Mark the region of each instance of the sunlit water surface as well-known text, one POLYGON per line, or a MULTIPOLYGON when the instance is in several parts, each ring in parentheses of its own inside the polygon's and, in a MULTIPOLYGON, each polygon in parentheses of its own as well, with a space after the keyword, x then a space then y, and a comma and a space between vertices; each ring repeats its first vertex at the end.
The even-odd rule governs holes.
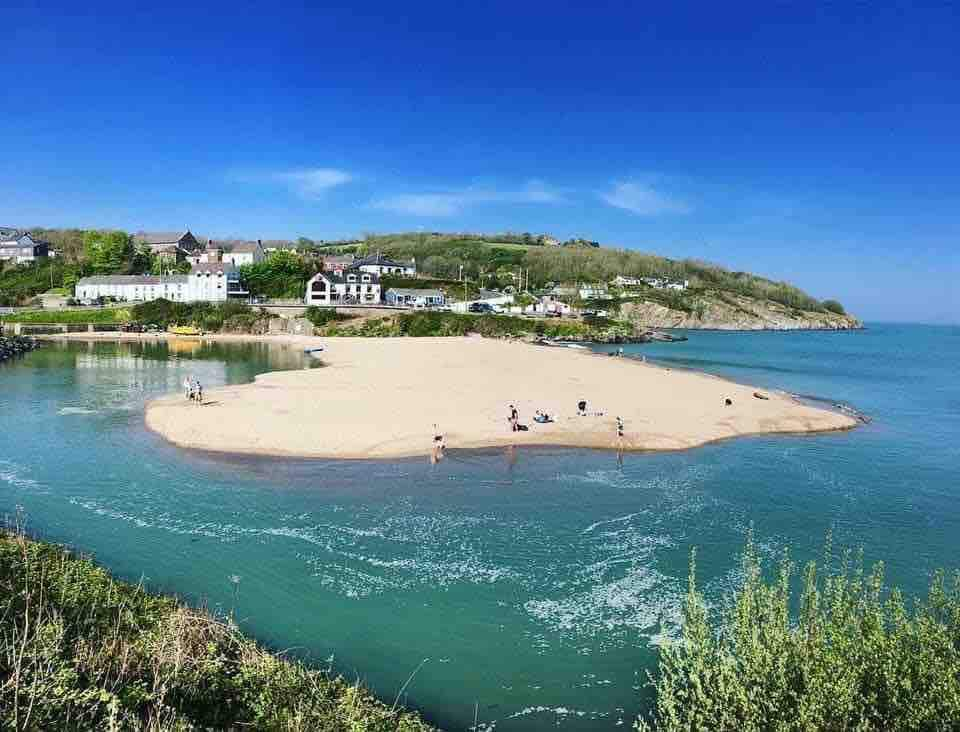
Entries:
POLYGON ((87 551, 120 576, 237 614, 246 630, 267 644, 360 678, 391 702, 418 666, 401 699, 443 726, 507 729, 600 729, 629 724, 649 697, 644 685, 660 640, 676 635, 690 547, 697 546, 700 579, 711 602, 721 602, 737 584, 737 554, 752 522, 764 557, 771 559, 789 545, 799 561, 818 556, 829 528, 838 544, 865 548, 867 559, 886 559, 889 579, 911 592, 923 591, 933 568, 957 565, 960 525, 957 491, 960 468, 960 328, 877 326, 858 333, 691 333, 687 343, 630 346, 625 350, 677 367, 701 369, 762 386, 849 403, 874 417, 873 424, 847 433, 801 437, 746 438, 679 453, 626 455, 621 467, 614 453, 577 450, 455 451, 436 467, 425 460, 341 462, 211 456, 170 447, 143 427, 143 404, 154 395, 177 391, 188 372, 209 387, 249 381, 257 372, 306 366, 298 349, 259 345, 77 343, 50 346, 0 367, 0 513, 11 515, 21 506, 33 533, 87 551))

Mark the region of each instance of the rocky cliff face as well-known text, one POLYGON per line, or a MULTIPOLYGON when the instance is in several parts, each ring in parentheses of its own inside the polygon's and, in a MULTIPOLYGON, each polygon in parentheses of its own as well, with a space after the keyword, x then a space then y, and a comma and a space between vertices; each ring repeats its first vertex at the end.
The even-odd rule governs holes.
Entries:
POLYGON ((652 328, 678 328, 732 330, 798 330, 821 329, 842 330, 863 328, 862 322, 851 316, 826 312, 797 310, 772 301, 754 299, 728 293, 717 293, 699 296, 694 300, 691 312, 670 308, 655 302, 642 300, 625 303, 621 306, 620 317, 632 323, 637 327, 652 328))

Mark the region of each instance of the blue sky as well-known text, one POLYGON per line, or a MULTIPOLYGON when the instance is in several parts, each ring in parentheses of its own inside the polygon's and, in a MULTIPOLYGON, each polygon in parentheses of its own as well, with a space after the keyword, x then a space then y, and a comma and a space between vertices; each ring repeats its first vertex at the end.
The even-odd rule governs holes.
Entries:
POLYGON ((295 5, 254 3, 156 4, 138 10, 132 3, 14 3, 1 11, 6 42, 0 47, 0 147, 5 175, 0 176, 0 224, 168 229, 184 227, 215 236, 331 238, 395 230, 528 231, 589 238, 675 257, 696 257, 794 282, 820 297, 837 297, 864 318, 960 322, 960 55, 955 49, 960 7, 949 4, 798 3, 706 4, 593 3, 588 7, 554 2, 295 5))

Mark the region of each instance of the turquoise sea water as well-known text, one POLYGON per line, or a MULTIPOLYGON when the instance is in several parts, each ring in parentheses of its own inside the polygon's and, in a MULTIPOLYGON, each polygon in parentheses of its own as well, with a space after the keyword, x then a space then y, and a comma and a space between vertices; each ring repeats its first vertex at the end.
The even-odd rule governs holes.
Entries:
POLYGON ((530 730, 557 726, 574 730, 628 726, 647 697, 642 687, 659 639, 675 635, 690 548, 697 546, 701 584, 717 603, 737 584, 737 556, 750 523, 767 558, 790 546, 798 560, 817 557, 830 527, 836 544, 864 548, 867 559, 886 559, 889 579, 911 592, 923 591, 933 568, 958 566, 960 542, 960 328, 880 325, 855 333, 691 333, 689 342, 628 347, 673 367, 697 368, 762 386, 849 403, 873 417, 872 424, 844 434, 739 439, 675 454, 627 454, 621 467, 613 453, 579 450, 453 451, 439 466, 417 460, 345 462, 237 458, 187 452, 165 444, 143 427, 143 403, 154 395, 178 390, 185 373, 197 374, 206 387, 249 380, 258 371, 304 367, 297 350, 255 345, 211 346, 171 353, 164 344, 56 344, 0 367, 0 515, 22 508, 33 533, 89 552, 118 575, 238 614, 245 629, 266 643, 360 677, 390 702, 419 665, 401 700, 421 709, 428 718, 453 730, 470 727, 476 714, 483 728, 530 730))

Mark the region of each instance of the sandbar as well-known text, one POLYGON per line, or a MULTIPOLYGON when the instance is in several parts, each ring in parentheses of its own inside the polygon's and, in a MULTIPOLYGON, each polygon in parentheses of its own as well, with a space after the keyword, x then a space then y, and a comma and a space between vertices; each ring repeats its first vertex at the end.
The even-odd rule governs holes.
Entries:
POLYGON ((566 348, 475 337, 455 338, 368 338, 290 339, 298 345, 324 344, 322 368, 265 373, 251 383, 207 390, 203 407, 188 401, 182 393, 153 400, 146 409, 147 426, 178 446, 210 451, 283 456, 355 459, 405 457, 431 454, 435 431, 442 433, 448 449, 520 446, 556 446, 631 450, 679 450, 742 435, 822 432, 851 429, 858 423, 847 415, 803 404, 787 394, 763 389, 768 400, 754 397, 755 388, 705 374, 566 348), (509 407, 514 404, 527 431, 512 432, 508 420, 509 407), (532 420, 536 409, 550 414, 556 421, 541 425, 532 420), (587 400, 587 416, 578 415, 577 402, 587 400), (617 437, 616 417, 624 421, 624 438, 617 437))

